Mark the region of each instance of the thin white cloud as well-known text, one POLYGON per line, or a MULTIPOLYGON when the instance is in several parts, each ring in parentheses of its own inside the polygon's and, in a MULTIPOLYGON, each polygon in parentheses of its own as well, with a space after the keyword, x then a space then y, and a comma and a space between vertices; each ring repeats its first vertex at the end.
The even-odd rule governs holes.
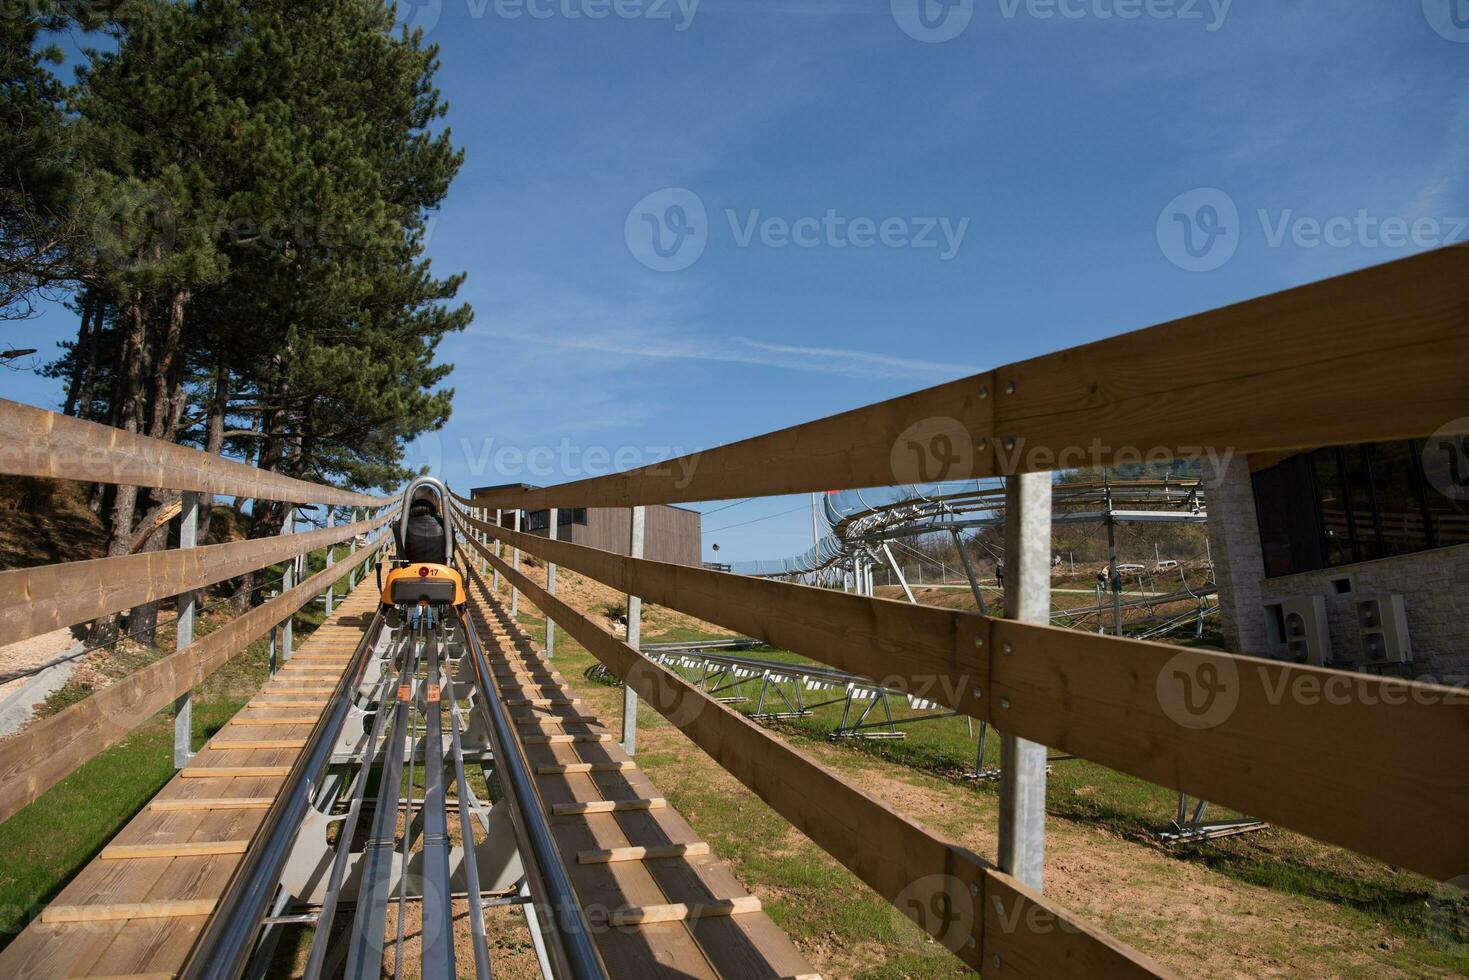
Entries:
POLYGON ((753 348, 773 353, 823 358, 835 361, 851 361, 888 369, 905 374, 926 374, 959 376, 976 373, 979 369, 955 362, 939 362, 897 357, 841 348, 814 347, 771 344, 737 336, 733 339, 753 348))
POLYGON ((653 335, 614 332, 601 335, 557 335, 520 333, 476 327, 470 331, 488 337, 568 350, 592 351, 637 358, 747 364, 801 372, 871 379, 919 379, 936 380, 973 373, 974 369, 961 365, 917 360, 842 348, 806 347, 771 344, 737 336, 726 342, 718 339, 681 340, 653 335))
POLYGON ((1452 196, 1466 186, 1465 174, 1469 167, 1469 97, 1461 97, 1449 121, 1443 150, 1427 175, 1427 182, 1412 204, 1408 207, 1406 216, 1410 219, 1427 217, 1444 218, 1444 209, 1453 210, 1452 196))

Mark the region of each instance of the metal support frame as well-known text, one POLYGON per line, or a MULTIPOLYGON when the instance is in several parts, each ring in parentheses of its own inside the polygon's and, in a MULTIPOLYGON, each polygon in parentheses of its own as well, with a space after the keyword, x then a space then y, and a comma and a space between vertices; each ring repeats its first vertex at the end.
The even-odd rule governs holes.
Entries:
MULTIPOLYGON (((1032 623, 1049 624, 1051 600, 1050 568, 1052 484, 1049 472, 1014 475, 1006 478, 1006 556, 1005 612, 1009 618, 1032 623)), ((1044 836, 1047 747, 1002 732, 998 862, 1001 869, 1040 893, 1043 887, 1044 836)), ((1025 651, 1003 648, 999 656, 1025 656, 1025 651)), ((1008 702, 1001 700, 996 714, 1002 718, 1008 702)))
MULTIPOLYGON (((175 700, 173 743, 174 766, 182 769, 193 758, 192 743, 192 690, 175 700)), ((197 600, 195 592, 186 592, 176 597, 176 650, 181 651, 193 643, 197 600)), ((198 493, 193 491, 183 491, 180 498, 181 506, 179 549, 191 549, 197 546, 198 506, 198 493)))
POLYGON ((1108 553, 1107 586, 1112 595, 1114 623, 1114 635, 1121 637, 1123 633, 1123 619, 1120 576, 1117 570, 1118 558, 1116 539, 1116 520, 1115 511, 1108 473, 1104 468, 1103 472, 1104 498, 1104 520, 1108 541, 1108 553))
POLYGON ((310 803, 312 779, 326 768, 334 736, 344 720, 383 622, 381 615, 374 617, 312 732, 277 797, 255 834, 253 845, 244 857, 178 974, 183 980, 231 980, 239 976, 255 944, 259 925, 274 896, 293 841, 310 803))
MULTIPOLYGON (((638 696, 631 686, 623 684, 623 722, 621 747, 630 756, 635 753, 636 745, 638 696)), ((644 554, 646 518, 645 506, 634 506, 630 511, 629 555, 635 559, 642 558, 644 554)), ((634 649, 641 649, 641 597, 629 594, 627 598, 627 644, 634 649)))
POLYGON ((1158 832, 1157 837, 1164 842, 1182 842, 1217 838, 1255 831, 1266 828, 1268 823, 1246 816, 1238 818, 1208 821, 1204 819, 1209 804, 1201 798, 1196 800, 1191 814, 1189 794, 1181 792, 1176 816, 1170 827, 1158 832))
MULTIPOLYGON (((545 656, 549 659, 554 656, 555 624, 548 612, 545 617, 545 640, 543 645, 545 656)), ((552 541, 557 540, 558 532, 558 507, 549 507, 547 521, 548 539, 552 541)), ((556 592, 556 563, 548 561, 546 565, 546 590, 548 594, 554 596, 556 592)))
POLYGON ((916 603, 916 599, 894 556, 888 542, 883 542, 882 549, 899 582, 909 602, 916 603))
POLYGON ((988 615, 987 605, 970 557, 964 547, 959 529, 951 529, 955 546, 959 554, 970 586, 977 603, 978 612, 982 615, 988 615))

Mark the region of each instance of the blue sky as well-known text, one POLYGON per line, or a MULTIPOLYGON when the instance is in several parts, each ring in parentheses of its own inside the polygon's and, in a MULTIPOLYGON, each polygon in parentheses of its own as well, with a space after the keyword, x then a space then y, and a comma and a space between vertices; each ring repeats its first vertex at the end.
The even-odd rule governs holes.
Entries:
MULTIPOLYGON (((439 80, 466 163, 433 227, 430 251, 441 272, 466 270, 475 325, 442 346, 457 393, 453 420, 413 451, 460 487, 511 481, 551 483, 718 444, 879 400, 984 369, 1469 238, 1469 0, 1407 0, 1395 4, 1281 0, 958 0, 840 0, 430 0, 402 9, 442 47, 439 80)), ((732 506, 704 522, 723 559, 781 558, 809 546, 809 515, 790 497, 732 506)), ((75 331, 70 313, 52 311, 7 333, 43 349, 75 331)), ((31 375, 0 371, 0 395, 54 408, 57 386, 31 375)))

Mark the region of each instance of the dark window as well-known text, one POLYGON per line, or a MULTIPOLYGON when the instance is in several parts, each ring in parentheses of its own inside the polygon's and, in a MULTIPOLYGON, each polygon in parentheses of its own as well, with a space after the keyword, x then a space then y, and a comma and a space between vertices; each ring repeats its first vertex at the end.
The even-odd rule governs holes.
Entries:
POLYGON ((1411 444, 1406 442, 1392 442, 1366 447, 1376 503, 1381 550, 1384 555, 1395 555, 1425 550, 1430 547, 1422 485, 1422 472, 1411 444))
POLYGON ((1356 547, 1356 561, 1374 560, 1384 555, 1377 520, 1377 513, 1366 452, 1367 446, 1357 445, 1339 449, 1344 466, 1344 474, 1352 512, 1352 532, 1356 547))
MULTIPOLYGON (((558 508, 557 513, 558 536, 561 529, 574 525, 587 525, 587 512, 585 508, 568 509, 564 508, 558 508)), ((531 532, 547 530, 549 523, 549 510, 544 510, 529 512, 526 516, 525 530, 531 532)))
POLYGON ((1272 577, 1469 542, 1469 506, 1451 486, 1449 494, 1436 487, 1420 443, 1391 442, 1319 449, 1295 455, 1252 475, 1265 574, 1272 577))
POLYGON ((1469 436, 1455 436, 1449 435, 1429 440, 1420 449, 1420 462, 1427 477, 1425 490, 1429 535, 1437 547, 1469 543, 1469 436))
POLYGON ((1349 505, 1343 476, 1339 451, 1335 448, 1324 448, 1311 454, 1320 518, 1325 565, 1339 565, 1354 561, 1352 509, 1349 505))
POLYGON ((1267 576, 1289 574, 1294 568, 1291 551, 1291 534, 1285 506, 1287 497, 1283 489, 1283 477, 1279 466, 1254 473, 1253 484, 1265 572, 1267 576))

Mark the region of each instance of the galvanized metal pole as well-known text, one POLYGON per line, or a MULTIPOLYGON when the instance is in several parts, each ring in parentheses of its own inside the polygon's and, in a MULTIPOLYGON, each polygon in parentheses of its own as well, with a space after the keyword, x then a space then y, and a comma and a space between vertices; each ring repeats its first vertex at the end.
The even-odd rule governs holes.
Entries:
MULTIPOLYGON (((282 626, 281 657, 282 662, 291 660, 293 656, 293 616, 287 616, 282 626)), ((282 574, 281 593, 283 594, 291 589, 295 583, 296 560, 294 558, 287 562, 282 574)), ((285 536, 294 534, 295 512, 295 505, 289 502, 285 504, 286 510, 280 535, 285 536)))
MULTIPOLYGON (((325 594, 325 614, 328 619, 333 614, 334 598, 334 591, 335 581, 330 581, 325 594)), ((335 544, 329 544, 326 550, 325 566, 329 569, 334 566, 334 556, 335 544)), ((335 510, 334 506, 327 505, 325 527, 329 529, 334 526, 334 516, 335 510)))
POLYGON ((821 563, 820 546, 817 511, 818 507, 818 496, 814 491, 811 495, 812 514, 813 558, 813 567, 819 567, 821 563))
MULTIPOLYGON (((631 686, 623 684, 623 734, 621 746, 628 755, 635 754, 636 744, 637 712, 638 696, 631 686)), ((646 512, 643 506, 631 507, 630 521, 629 555, 633 558, 640 558, 644 556, 646 512)), ((630 594, 627 597, 627 644, 635 649, 640 649, 641 633, 641 598, 630 594)))
MULTIPOLYGON (((1008 618, 1047 625, 1050 616, 1051 480, 1050 473, 1030 473, 1006 478, 1006 540, 1005 611, 1008 618)), ((1002 870, 1039 892, 1043 885, 1046 760, 1046 746, 1002 733, 1003 718, 1009 701, 1002 698, 996 718, 1002 730, 998 864, 1002 870)), ((1001 657, 1024 656, 1027 651, 1006 645, 998 652, 1001 657)))
POLYGON ((884 542, 882 547, 885 554, 892 569, 896 574, 898 581, 904 592, 909 602, 916 603, 916 599, 903 574, 902 571, 895 558, 888 543, 884 542))
MULTIPOLYGON (((193 758, 192 743, 192 690, 175 700, 174 737, 174 766, 182 769, 193 758)), ((176 597, 176 651, 181 651, 193 643, 196 607, 196 593, 188 592, 176 597)), ((181 514, 179 544, 180 549, 192 549, 197 545, 198 493, 184 490, 181 495, 181 514)))
MULTIPOLYGON (((545 618, 546 636, 544 646, 546 656, 550 659, 554 654, 555 625, 548 612, 545 618)), ((553 541, 557 539, 557 528, 558 508, 554 507, 548 507, 548 539, 553 541)), ((556 563, 547 561, 546 591, 551 595, 555 595, 556 575, 556 563)))
MULTIPOLYGON (((492 586, 491 590, 493 594, 498 595, 500 574, 497 566, 492 567, 492 586)), ((493 543, 494 554, 496 558, 502 558, 502 543, 497 537, 493 543)), ((497 528, 502 527, 502 509, 496 509, 494 523, 497 528)))
POLYGON ((970 557, 964 548, 959 529, 951 528, 956 548, 960 555, 967 578, 976 601, 979 614, 988 615, 987 606, 970 557))
MULTIPOLYGON (((519 592, 512 583, 511 588, 511 595, 510 614, 513 622, 518 614, 518 608, 519 592)), ((517 547, 512 548, 512 569, 519 571, 521 550, 517 547)), ((517 532, 521 531, 521 509, 517 508, 513 513, 513 530, 517 532)))
MULTIPOLYGON (((348 592, 354 590, 356 586, 356 576, 358 568, 355 564, 349 572, 348 581, 348 592)), ((355 534, 350 538, 349 549, 349 557, 354 556, 357 549, 357 535, 355 534)), ((360 508, 352 507, 350 514, 350 521, 355 524, 359 521, 360 508)))
POLYGON ((1108 587, 1112 594, 1113 602, 1114 633, 1118 636, 1122 635, 1123 612, 1122 611, 1120 575, 1117 570, 1118 556, 1116 544, 1114 507, 1107 470, 1103 469, 1103 475, 1105 506, 1105 515, 1104 520, 1107 532, 1109 561, 1108 573, 1108 587))

